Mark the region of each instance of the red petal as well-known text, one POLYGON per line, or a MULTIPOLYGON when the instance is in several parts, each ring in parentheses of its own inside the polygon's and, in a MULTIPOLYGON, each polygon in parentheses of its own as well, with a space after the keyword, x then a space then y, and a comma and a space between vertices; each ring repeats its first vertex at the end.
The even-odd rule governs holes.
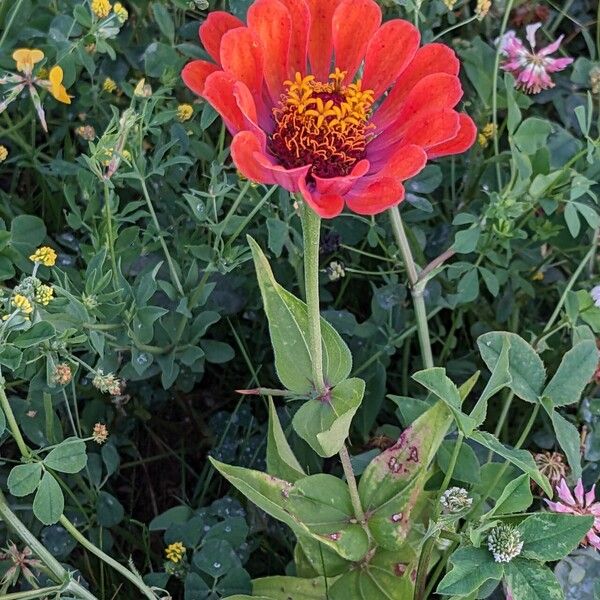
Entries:
POLYGON ((347 206, 354 212, 365 215, 372 215, 377 214, 397 204, 403 200, 404 196, 404 188, 400 182, 394 178, 382 178, 371 183, 363 188, 359 188, 345 198, 347 206))
POLYGON ((247 85, 250 91, 256 99, 260 99, 261 95, 263 78, 263 56, 259 41, 253 33, 246 27, 231 30, 224 34, 221 43, 220 55, 223 69, 237 79, 247 85))
POLYGON ((369 160, 360 160, 353 168, 350 174, 346 176, 327 178, 322 178, 314 175, 317 191, 321 194, 327 194, 344 195, 350 191, 357 181, 361 178, 369 171, 370 165, 369 160))
POLYGON ((451 109, 446 108, 420 115, 418 119, 413 119, 401 127, 393 128, 392 126, 368 145, 372 156, 397 145, 402 146, 413 144, 421 146, 426 150, 434 146, 453 139, 459 131, 459 122, 458 113, 451 109))
POLYGON ((310 165, 294 169, 286 169, 280 165, 274 164, 273 160, 264 153, 263 143, 257 135, 249 131, 241 131, 234 137, 231 147, 231 153, 234 163, 242 174, 249 179, 264 184, 276 184, 293 193, 300 191, 300 182, 306 178, 310 165))
POLYGON ((287 8, 291 16, 292 28, 288 59, 289 71, 289 77, 293 78, 296 72, 307 74, 307 52, 310 22, 311 18, 309 9, 305 0, 280 0, 287 8))
POLYGON ((372 172, 376 172, 378 177, 393 177, 403 181, 412 177, 418 173, 425 167, 427 160, 427 154, 420 146, 414 145, 408 145, 398 148, 390 157, 388 153, 381 153, 385 160, 380 160, 381 166, 376 162, 372 166, 372 172))
POLYGON ((202 60, 195 60, 185 65, 183 69, 181 75, 186 86, 197 95, 203 96, 203 92, 206 81, 209 75, 221 69, 220 67, 212 63, 202 60))
POLYGON ((407 21, 396 19, 384 23, 369 42, 366 53, 363 80, 363 89, 373 90, 377 99, 389 86, 393 84, 412 59, 419 46, 420 36, 419 30, 407 21))
POLYGON ((455 154, 459 154, 469 149, 475 141, 477 134, 477 129, 474 123, 470 117, 463 113, 459 113, 459 120, 460 128, 457 135, 451 140, 435 146, 428 150, 428 154, 429 158, 435 158, 455 154))
POLYGON ((364 58, 369 41, 375 34, 381 23, 381 10, 374 0, 343 0, 333 15, 332 25, 333 41, 335 53, 335 66, 341 70, 347 72, 347 81, 351 81, 364 58))
POLYGON ((245 124, 244 129, 249 129, 258 133, 259 131, 263 136, 264 133, 258 124, 258 118, 256 105, 253 96, 245 85, 240 82, 236 82, 233 87, 233 94, 237 104, 245 120, 245 124))
POLYGON ((343 209, 344 205, 344 200, 339 194, 331 193, 322 194, 316 189, 310 190, 304 178, 300 180, 300 190, 304 199, 313 211, 314 210, 321 218, 332 218, 339 215, 343 209))
POLYGON ((290 14, 286 7, 278 0, 256 0, 249 8, 247 17, 249 29, 254 33, 261 43, 263 54, 266 59, 263 65, 264 76, 272 101, 278 101, 283 89, 283 82, 288 79, 288 56, 292 26, 290 14))
POLYGON ((413 59, 399 77, 396 84, 378 109, 374 117, 374 122, 387 122, 393 119, 407 95, 420 79, 434 73, 447 73, 451 75, 458 75, 460 64, 453 50, 443 44, 432 43, 424 46, 417 50, 413 59))
POLYGON ((342 0, 306 0, 311 16, 309 41, 308 46, 308 52, 311 72, 318 80, 326 81, 332 69, 333 38, 332 35, 332 21, 334 13, 342 0))
POLYGON ((217 71, 208 77, 205 84, 203 94, 204 98, 217 110, 223 119, 229 131, 234 134, 245 128, 245 120, 243 115, 234 96, 234 87, 237 82, 235 78, 231 75, 222 71, 217 71))
POLYGON ((207 53, 220 65, 220 46, 223 35, 230 30, 235 28, 244 27, 244 23, 239 19, 229 13, 222 11, 216 11, 210 13, 199 29, 199 37, 207 53))

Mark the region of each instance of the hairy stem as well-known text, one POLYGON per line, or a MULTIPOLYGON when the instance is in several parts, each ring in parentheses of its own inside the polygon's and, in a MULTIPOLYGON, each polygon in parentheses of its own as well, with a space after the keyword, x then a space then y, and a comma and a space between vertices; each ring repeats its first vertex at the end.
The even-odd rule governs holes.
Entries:
POLYGON ((5 392, 5 382, 2 376, 0 374, 0 405, 8 423, 12 435, 16 442, 22 457, 27 458, 31 457, 31 452, 26 444, 18 426, 11 407, 5 392))

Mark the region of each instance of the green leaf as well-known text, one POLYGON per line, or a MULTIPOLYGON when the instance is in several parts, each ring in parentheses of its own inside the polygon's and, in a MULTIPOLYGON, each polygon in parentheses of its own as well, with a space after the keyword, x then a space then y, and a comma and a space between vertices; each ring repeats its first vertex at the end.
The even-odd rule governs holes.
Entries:
POLYGON ((191 509, 188 506, 182 505, 171 508, 159 515, 152 520, 149 525, 149 531, 155 531, 166 530, 173 524, 186 522, 192 517, 193 513, 191 509))
POLYGON ((6 429, 6 418, 2 409, 0 407, 0 436, 3 434, 6 429))
MULTIPOLYGON (((283 385, 288 389, 299 394, 309 394, 312 390, 312 363, 307 338, 309 329, 307 305, 284 289, 276 282, 266 257, 258 245, 252 238, 248 237, 254 259, 255 267, 265 310, 269 323, 270 336, 275 356, 275 364, 278 375, 283 385)), ((323 346, 323 366, 326 383, 332 387, 347 379, 352 367, 352 357, 347 346, 340 336, 328 322, 321 318, 321 330, 323 346)))
POLYGON ((304 524, 316 538, 328 538, 335 542, 335 547, 338 554, 347 560, 358 561, 365 555, 369 548, 369 541, 367 535, 361 525, 356 522, 349 491, 347 484, 339 478, 325 474, 318 474, 298 480, 289 493, 289 511, 296 519, 304 524))
POLYGON ((42 465, 39 463, 28 463, 13 467, 8 476, 7 483, 10 492, 13 496, 22 497, 34 492, 39 484, 42 473, 42 465))
POLYGON ((540 563, 522 558, 518 557, 510 561, 505 567, 505 576, 508 587, 512 594, 514 600, 564 600, 564 594, 556 578, 550 569, 540 563))
POLYGON ((572 477, 576 480, 580 478, 582 473, 581 460, 581 441, 580 434, 576 426, 561 415, 555 410, 550 399, 545 397, 542 400, 542 405, 551 419, 557 441, 564 453, 571 469, 572 477))
POLYGON ((523 121, 514 135, 513 139, 518 149, 530 155, 533 154, 545 146, 548 137, 552 130, 552 126, 548 120, 535 117, 531 117, 523 121))
POLYGON ((172 44, 174 40, 175 28, 172 18, 166 8, 158 2, 154 2, 152 5, 152 11, 161 32, 172 44))
POLYGON ((453 569, 447 573, 438 586, 436 593, 446 595, 466 596, 476 591, 486 582, 490 580, 499 581, 503 575, 503 568, 500 564, 495 562, 492 555, 486 548, 464 547, 455 551, 449 559, 453 569))
POLYGON ((51 525, 57 522, 62 515, 64 507, 64 499, 62 491, 57 481, 49 472, 45 472, 38 487, 33 503, 33 511, 36 517, 45 525, 51 525))
POLYGON ((415 504, 428 476, 428 468, 437 452, 452 421, 451 415, 444 403, 440 402, 429 409, 404 431, 397 443, 374 458, 364 471, 359 483, 359 493, 363 507, 368 516, 368 526, 376 542, 388 550, 396 550, 402 546, 413 524, 410 518, 411 511, 415 504))
POLYGON ((523 548, 521 553, 523 557, 543 562, 560 560, 576 548, 593 525, 594 519, 593 515, 583 516, 548 512, 531 515, 521 522, 518 527, 523 539, 523 548))
POLYGON ((48 322, 44 321, 40 321, 21 333, 12 341, 13 345, 19 348, 28 348, 39 344, 54 337, 56 333, 54 326, 48 322))
POLYGON ((83 469, 87 462, 86 447, 84 442, 77 438, 68 438, 50 451, 43 461, 45 466, 56 471, 64 473, 77 473, 83 469))
POLYGON ((329 457, 339 452, 348 436, 352 419, 359 407, 363 397, 365 386, 364 380, 357 378, 352 378, 341 382, 331 390, 329 400, 313 399, 304 403, 294 416, 293 421, 293 426, 295 430, 320 456, 329 457))
POLYGON ((15 347, 9 344, 5 344, 0 351, 0 364, 4 366, 13 371, 17 369, 21 365, 22 357, 23 353, 15 347))
POLYGON ((467 437, 475 427, 475 421, 461 411, 462 399, 459 391, 456 386, 446 375, 445 369, 436 367, 420 371, 414 374, 412 378, 425 387, 448 406, 452 412, 458 425, 467 437))
POLYGON ((46 228, 44 222, 38 217, 30 215, 18 215, 11 220, 11 244, 20 254, 27 255, 32 254, 36 247, 42 244, 46 236, 46 228))
POLYGON ((280 423, 273 400, 269 397, 269 419, 267 445, 267 471, 271 474, 291 482, 292 483, 301 478, 306 476, 301 466, 290 447, 280 423))
POLYGON ((392 552, 377 550, 370 560, 358 568, 351 568, 339 577, 330 587, 328 600, 406 600, 414 597, 414 583, 411 578, 411 574, 416 566, 414 555, 407 544, 402 550, 392 552))
MULTIPOLYGON (((335 522, 332 526, 330 533, 342 534, 333 539, 327 535, 314 532, 291 509, 290 497, 298 485, 301 486, 296 499, 304 493, 304 488, 301 484, 305 479, 300 479, 294 484, 259 471, 224 464, 210 457, 211 464, 234 486, 253 503, 273 517, 288 525, 297 536, 306 535, 319 541, 343 557, 347 550, 355 557, 357 552, 354 548, 347 549, 345 539, 354 539, 353 534, 346 535, 346 531, 352 531, 356 524, 335 522)), ((295 506, 302 508, 297 502, 295 506)))
POLYGON ((326 587, 324 578, 304 579, 294 577, 278 576, 255 579, 252 586, 253 590, 252 599, 258 600, 326 600, 326 587))
POLYGON ((500 515, 521 512, 525 511, 533 502, 533 497, 531 491, 530 478, 528 474, 523 474, 507 484, 492 510, 485 517, 490 518, 496 515, 500 515))
POLYGON ((541 394, 550 399, 554 406, 562 406, 578 402, 585 387, 592 378, 598 363, 598 352, 595 342, 590 340, 584 340, 573 347, 564 356, 555 374, 541 394))
POLYGON ((512 383, 512 377, 509 370, 509 358, 510 342, 508 337, 504 337, 502 341, 502 348, 497 361, 494 367, 490 378, 470 415, 475 421, 475 426, 478 427, 482 425, 485 420, 487 413, 488 400, 505 387, 512 383))
POLYGON ((546 477, 540 473, 532 456, 528 451, 517 449, 512 449, 505 446, 493 435, 487 432, 474 431, 470 437, 474 440, 490 450, 503 457, 527 474, 543 489, 547 496, 552 497, 552 489, 546 477))
POLYGON ((509 362, 509 372, 512 379, 510 386, 515 395, 528 402, 537 403, 546 377, 545 369, 542 360, 532 347, 518 335, 507 332, 489 332, 479 337, 477 342, 482 358, 490 371, 494 371, 497 363, 500 359, 505 339, 509 342, 510 347, 508 356, 509 362))
MULTIPOLYGON (((480 482, 480 464, 475 453, 471 447, 465 443, 461 443, 457 461, 453 473, 452 478, 462 482, 470 483, 474 484, 480 482)), ((457 442, 454 440, 447 440, 442 443, 436 457, 437 463, 441 470, 445 473, 447 473, 454 450, 457 442)))

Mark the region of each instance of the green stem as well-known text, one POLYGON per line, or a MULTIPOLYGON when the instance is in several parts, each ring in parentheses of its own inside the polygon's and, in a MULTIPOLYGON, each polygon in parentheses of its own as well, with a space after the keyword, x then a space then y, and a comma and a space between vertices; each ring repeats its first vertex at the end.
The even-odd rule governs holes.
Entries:
POLYGON ((74 580, 69 581, 70 575, 49 551, 45 547, 25 526, 10 508, 2 492, 0 490, 0 517, 17 535, 48 568, 52 572, 55 579, 62 582, 67 583, 67 589, 71 591, 84 600, 98 600, 95 596, 74 580))
POLYGON ((308 333, 312 367, 313 383, 316 391, 321 395, 326 389, 323 371, 323 363, 321 333, 319 291, 319 262, 320 218, 306 203, 302 210, 302 222, 304 249, 304 274, 306 299, 308 310, 309 331, 308 333))
POLYGON ((157 596, 143 581, 140 577, 119 563, 101 550, 81 534, 73 524, 63 514, 60 518, 60 523, 70 534, 80 544, 90 552, 96 556, 102 561, 112 567, 127 579, 143 593, 145 597, 152 600, 156 600, 157 596))
POLYGON ((418 336, 422 355, 423 363, 426 368, 432 368, 434 364, 431 346, 427 314, 424 300, 425 282, 419 282, 419 278, 417 268, 403 225, 398 205, 388 210, 390 217, 394 237, 402 255, 406 269, 414 305, 418 336))
POLYGON ((18 426, 11 407, 5 392, 4 386, 5 382, 0 374, 0 405, 3 411, 14 439, 23 458, 28 458, 31 456, 31 452, 26 444, 18 426))
POLYGON ((111 206, 111 196, 108 181, 104 180, 104 203, 107 237, 107 243, 111 261, 111 266, 113 274, 114 286, 118 286, 118 274, 115 249, 115 241, 113 227, 113 220, 111 206))
POLYGON ((355 516, 359 523, 366 527, 366 521, 364 512, 359 495, 355 476, 353 470, 349 453, 345 444, 339 452, 339 454, 348 485, 355 516))
POLYGON ((2 600, 31 600, 48 597, 52 593, 64 591, 64 586, 58 585, 54 586, 36 589, 31 590, 23 592, 18 592, 9 594, 2 596, 2 600))

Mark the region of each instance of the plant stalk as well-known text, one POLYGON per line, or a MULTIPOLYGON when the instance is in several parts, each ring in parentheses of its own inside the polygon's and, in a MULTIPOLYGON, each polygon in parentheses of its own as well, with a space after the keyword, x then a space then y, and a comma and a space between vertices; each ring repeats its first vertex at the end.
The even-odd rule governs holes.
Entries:
POLYGON ((424 298, 425 282, 420 282, 416 264, 404 229, 398 206, 395 206, 389 209, 389 213, 394 237, 402 255, 404 264, 406 268, 414 306, 419 341, 423 362, 425 368, 431 368, 434 366, 427 315, 424 298))
POLYGON ((26 444, 18 426, 4 389, 5 381, 0 374, 0 405, 3 411, 14 439, 23 458, 28 458, 31 456, 31 452, 26 444))

